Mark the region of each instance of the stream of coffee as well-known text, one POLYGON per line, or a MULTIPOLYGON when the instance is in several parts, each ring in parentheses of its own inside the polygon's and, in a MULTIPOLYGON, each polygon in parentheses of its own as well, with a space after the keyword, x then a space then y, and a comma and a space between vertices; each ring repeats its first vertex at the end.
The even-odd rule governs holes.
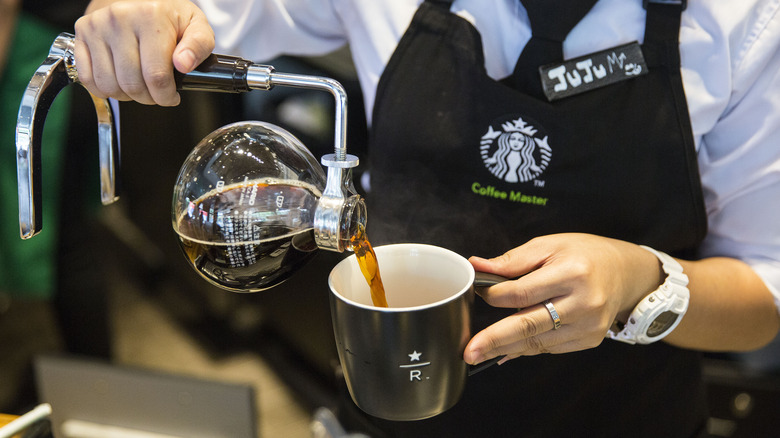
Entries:
POLYGON ((385 291, 379 270, 376 255, 367 237, 364 227, 361 225, 359 230, 351 239, 351 244, 362 272, 369 286, 373 305, 377 307, 388 307, 385 291))

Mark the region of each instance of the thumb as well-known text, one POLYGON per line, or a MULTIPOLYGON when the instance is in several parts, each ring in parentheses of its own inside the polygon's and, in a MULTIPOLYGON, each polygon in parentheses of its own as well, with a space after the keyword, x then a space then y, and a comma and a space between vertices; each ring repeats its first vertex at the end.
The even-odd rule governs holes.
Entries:
POLYGON ((499 263, 494 262, 497 259, 488 259, 476 256, 471 256, 468 260, 472 265, 476 271, 500 275, 499 271, 502 269, 499 263))
POLYGON ((175 68, 182 73, 189 73, 205 60, 211 53, 214 49, 215 45, 214 33, 204 15, 200 13, 195 15, 185 28, 173 54, 173 63, 175 68))
POLYGON ((494 258, 487 259, 474 256, 470 257, 469 261, 476 271, 500 275, 509 278, 514 278, 522 276, 538 268, 541 262, 528 253, 525 246, 520 246, 494 258))

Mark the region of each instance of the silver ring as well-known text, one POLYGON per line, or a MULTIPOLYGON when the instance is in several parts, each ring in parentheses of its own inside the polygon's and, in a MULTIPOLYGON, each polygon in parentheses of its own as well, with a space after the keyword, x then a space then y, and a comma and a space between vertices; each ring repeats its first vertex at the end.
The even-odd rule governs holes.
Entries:
POLYGON ((560 317, 554 306, 550 300, 544 300, 544 304, 550 314, 553 321, 554 325, 553 329, 555 330, 559 329, 562 325, 560 317))

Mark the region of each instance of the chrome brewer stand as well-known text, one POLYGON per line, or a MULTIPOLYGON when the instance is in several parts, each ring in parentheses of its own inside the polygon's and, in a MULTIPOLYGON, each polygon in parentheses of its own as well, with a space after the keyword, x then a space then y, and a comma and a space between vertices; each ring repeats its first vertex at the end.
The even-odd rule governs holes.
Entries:
MULTIPOLYGON (((193 71, 187 74, 175 73, 177 89, 203 91, 238 93, 259 89, 269 90, 276 85, 329 91, 335 99, 335 151, 321 158, 321 163, 328 168, 326 186, 315 214, 314 231, 316 244, 321 248, 340 252, 344 250, 347 232, 340 223, 343 211, 354 191, 350 169, 358 165, 358 158, 346 152, 346 115, 347 99, 346 92, 340 83, 331 78, 276 72, 272 66, 256 64, 237 57, 213 54, 193 71)), ((20 231, 21 239, 29 239, 42 230, 41 155, 41 140, 44 122, 52 102, 63 88, 73 83, 80 83, 75 65, 74 48, 75 40, 72 34, 62 33, 55 40, 46 59, 33 76, 22 98, 16 126, 16 154, 18 185, 20 231)), ((98 98, 92 95, 98 118, 99 154, 101 198, 104 205, 118 200, 117 174, 119 167, 119 133, 118 114, 107 99, 98 98)))

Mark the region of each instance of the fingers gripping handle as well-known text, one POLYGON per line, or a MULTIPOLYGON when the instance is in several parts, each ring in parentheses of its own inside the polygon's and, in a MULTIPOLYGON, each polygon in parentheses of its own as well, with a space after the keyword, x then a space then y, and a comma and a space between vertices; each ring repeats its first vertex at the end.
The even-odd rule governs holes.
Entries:
MULTIPOLYGON (((499 275, 482 272, 476 272, 475 277, 474 286, 478 288, 485 288, 508 280, 507 278, 499 275)), ((470 376, 478 373, 500 362, 506 355, 501 355, 475 365, 469 365, 467 373, 470 376)))
MULTIPOLYGON (((193 90, 237 93, 250 91, 248 80, 249 71, 252 63, 241 58, 223 55, 211 54, 208 58, 191 72, 186 74, 175 71, 174 76, 176 84, 178 90, 193 90)), ((268 73, 270 78, 271 69, 269 66, 268 73)))

